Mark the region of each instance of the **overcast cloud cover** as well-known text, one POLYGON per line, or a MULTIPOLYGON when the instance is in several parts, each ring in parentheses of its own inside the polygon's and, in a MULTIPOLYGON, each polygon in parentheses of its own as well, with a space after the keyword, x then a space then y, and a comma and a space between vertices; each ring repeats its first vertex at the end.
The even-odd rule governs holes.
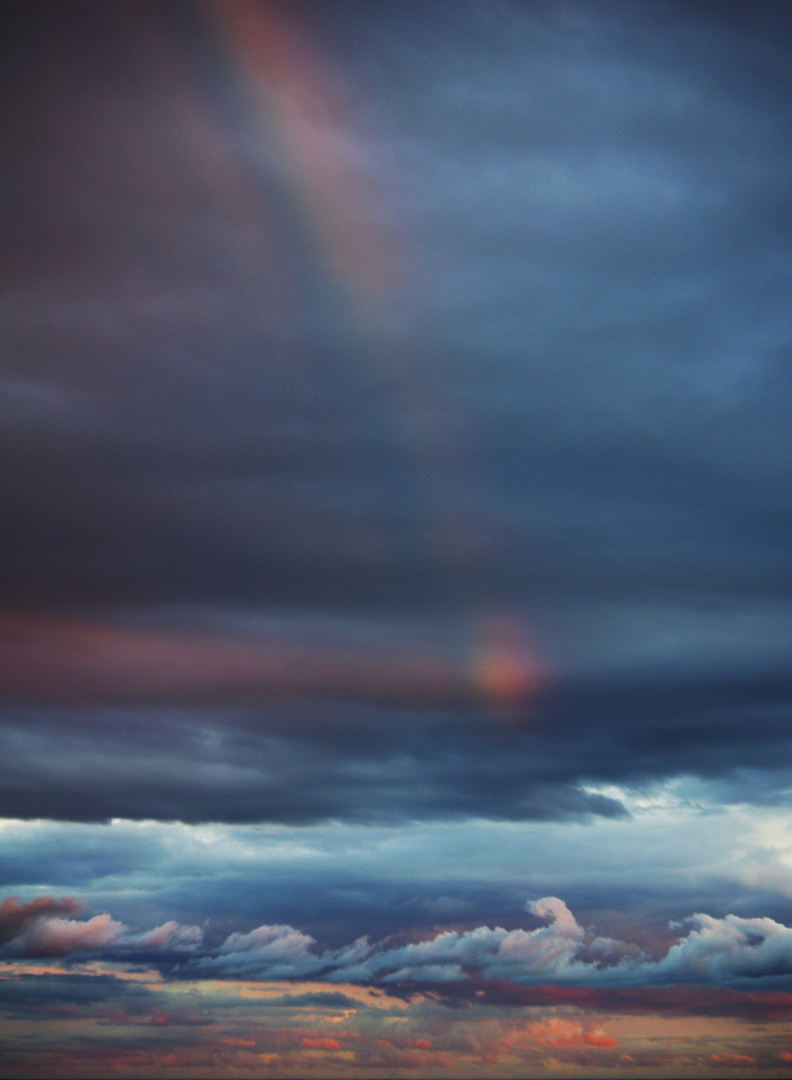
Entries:
POLYGON ((0 479, 5 522, 0 537, 0 1009, 7 1076, 633 1076, 788 1075, 792 1070, 792 745, 792 331, 792 16, 782 0, 690 2, 435 0, 19 3, 3 14, 0 479))

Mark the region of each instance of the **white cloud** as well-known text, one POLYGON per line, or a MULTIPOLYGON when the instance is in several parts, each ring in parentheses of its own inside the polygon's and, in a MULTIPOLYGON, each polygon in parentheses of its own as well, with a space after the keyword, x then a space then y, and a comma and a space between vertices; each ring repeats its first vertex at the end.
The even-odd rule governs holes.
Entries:
POLYGON ((721 920, 702 913, 690 917, 688 930, 660 961, 639 954, 625 942, 595 936, 580 925, 564 902, 554 896, 528 902, 525 907, 535 916, 548 920, 547 925, 531 930, 479 927, 463 933, 447 931, 425 941, 390 948, 386 943, 371 946, 362 938, 347 950, 317 952, 314 939, 288 926, 262 926, 247 934, 232 934, 213 957, 201 960, 201 964, 230 975, 246 974, 268 979, 322 973, 330 980, 349 982, 403 982, 453 981, 475 976, 524 983, 540 982, 609 985, 687 982, 735 982, 746 978, 757 979, 792 973, 792 929, 769 918, 744 919, 729 914, 721 920))
POLYGON ((197 947, 203 942, 203 932, 199 926, 184 926, 172 920, 169 921, 147 932, 135 935, 125 934, 121 942, 125 946, 146 949, 192 949, 197 947))
MULTIPOLYGON (((658 974, 666 981, 718 981, 739 978, 759 978, 792 973, 792 929, 769 918, 741 918, 730 914, 719 920, 706 914, 696 914, 689 920, 694 927, 667 955, 657 966, 658 974)), ((643 964, 640 969, 646 970, 649 965, 643 964)))

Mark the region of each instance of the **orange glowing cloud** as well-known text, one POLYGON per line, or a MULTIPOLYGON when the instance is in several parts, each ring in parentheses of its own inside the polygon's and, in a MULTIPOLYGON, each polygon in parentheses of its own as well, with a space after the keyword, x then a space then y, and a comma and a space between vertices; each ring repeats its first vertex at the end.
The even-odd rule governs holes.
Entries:
POLYGON ((747 1055, 729 1052, 712 1054, 709 1059, 709 1064, 719 1067, 738 1068, 753 1066, 757 1065, 757 1058, 747 1055))
POLYGON ((580 1022, 567 1022, 553 1019, 530 1025, 529 1030, 538 1046, 550 1048, 555 1048, 567 1046, 590 1046, 606 1049, 613 1049, 619 1045, 618 1040, 606 1034, 600 1029, 587 1027, 580 1022))
POLYGON ((322 1049, 336 1051, 342 1048, 336 1039, 328 1037, 318 1038, 306 1038, 302 1038, 302 1047, 309 1048, 322 1049))

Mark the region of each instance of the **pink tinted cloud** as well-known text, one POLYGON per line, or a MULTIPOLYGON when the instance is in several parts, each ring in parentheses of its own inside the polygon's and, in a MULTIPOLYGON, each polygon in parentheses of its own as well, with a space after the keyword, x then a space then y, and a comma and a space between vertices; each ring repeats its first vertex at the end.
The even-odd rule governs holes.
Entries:
POLYGON ((712 1054, 706 1063, 717 1067, 738 1068, 743 1068, 757 1065, 757 1059, 751 1056, 737 1053, 728 1052, 712 1054))
POLYGON ((83 905, 72 897, 42 897, 26 902, 20 902, 17 896, 5 898, 0 906, 0 944, 3 944, 21 936, 30 925, 47 916, 63 916, 76 914, 83 909, 83 905))
POLYGON ((312 1048, 336 1051, 342 1049, 339 1043, 336 1039, 329 1037, 316 1038, 304 1037, 301 1045, 306 1048, 312 1048))
POLYGON ((106 949, 175 949, 192 950, 202 942, 203 932, 198 926, 186 927, 172 920, 147 932, 137 934, 129 932, 129 927, 104 912, 86 920, 70 919, 62 916, 81 911, 83 905, 73 898, 41 898, 22 904, 14 897, 8 897, 0 907, 0 941, 11 955, 22 957, 61 957, 80 951, 100 951, 106 949))
POLYGON ((109 947, 120 940, 126 927, 105 913, 84 921, 45 917, 37 920, 10 944, 15 954, 31 957, 64 956, 79 950, 96 950, 109 947))
MULTIPOLYGON (((482 698, 479 669, 464 670, 454 652, 423 641, 409 647, 374 648, 362 638, 355 646, 341 647, 330 643, 307 645, 292 640, 223 634, 205 629, 181 633, 136 629, 63 617, 0 614, 0 690, 20 699, 74 703, 108 701, 175 701, 210 700, 239 701, 284 697, 354 700, 386 704, 416 704, 430 706, 469 705, 482 698)), ((510 651, 508 700, 516 707, 531 699, 543 681, 539 662, 526 649, 510 651)))
POLYGON ((642 1068, 661 1067, 668 1064, 668 1059, 661 1054, 653 1053, 634 1053, 620 1055, 619 1063, 622 1067, 629 1068, 637 1067, 642 1068))
POLYGON ((569 1021, 552 1018, 529 1025, 527 1029, 537 1046, 551 1048, 570 1046, 590 1046, 602 1049, 613 1049, 619 1045, 617 1040, 585 1021, 569 1021))
POLYGON ((610 1049, 619 1045, 617 1040, 612 1037, 591 1032, 583 1034, 563 1035, 537 1041, 539 1045, 553 1048, 572 1045, 588 1045, 610 1049))

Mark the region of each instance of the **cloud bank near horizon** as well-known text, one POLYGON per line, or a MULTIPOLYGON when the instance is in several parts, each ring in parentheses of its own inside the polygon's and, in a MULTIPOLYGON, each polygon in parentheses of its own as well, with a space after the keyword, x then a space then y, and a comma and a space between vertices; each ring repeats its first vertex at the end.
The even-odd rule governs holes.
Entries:
POLYGON ((463 932, 446 931, 424 941, 395 945, 386 941, 372 944, 365 937, 337 950, 322 949, 314 938, 289 925, 263 925, 246 932, 234 932, 216 947, 204 947, 204 932, 197 926, 182 926, 172 920, 145 933, 131 933, 128 927, 104 913, 82 920, 63 917, 81 907, 73 898, 44 898, 24 903, 8 897, 0 907, 0 935, 7 958, 67 957, 79 953, 120 958, 151 950, 166 955, 164 971, 173 979, 206 977, 269 982, 291 980, 407 986, 471 980, 500 983, 603 987, 656 986, 686 984, 782 989, 792 972, 792 929, 770 918, 713 917, 699 912, 675 927, 676 938, 662 955, 651 956, 635 944, 604 937, 580 925, 564 902, 552 896, 525 903, 525 909, 544 925, 531 930, 481 926, 463 932))

